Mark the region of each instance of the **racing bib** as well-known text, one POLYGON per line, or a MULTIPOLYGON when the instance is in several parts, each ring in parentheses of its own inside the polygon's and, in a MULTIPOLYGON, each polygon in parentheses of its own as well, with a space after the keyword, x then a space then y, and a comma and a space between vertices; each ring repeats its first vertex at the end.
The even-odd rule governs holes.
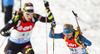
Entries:
POLYGON ((80 47, 76 48, 69 48, 71 53, 72 54, 82 54, 86 52, 84 48, 83 47, 80 47))
POLYGON ((32 31, 23 32, 19 32, 15 30, 13 30, 9 38, 12 42, 19 44, 25 43, 31 40, 30 39, 30 38, 32 31))

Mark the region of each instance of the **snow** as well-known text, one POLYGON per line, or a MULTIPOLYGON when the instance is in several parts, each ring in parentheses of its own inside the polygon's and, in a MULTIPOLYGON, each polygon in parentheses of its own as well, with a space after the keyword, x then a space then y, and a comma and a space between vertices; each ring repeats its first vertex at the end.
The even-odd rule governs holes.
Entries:
MULTIPOLYGON (((72 14, 72 10, 73 10, 78 14, 79 18, 78 17, 79 24, 83 33, 84 36, 92 42, 92 45, 88 47, 87 46, 87 50, 88 50, 90 54, 100 54, 99 52, 100 50, 100 39, 99 41, 100 37, 99 35, 100 31, 100 28, 99 30, 100 26, 100 0, 48 0, 50 5, 50 8, 55 18, 55 20, 57 24, 55 29, 55 33, 59 33, 63 31, 63 25, 67 23, 69 23, 73 25, 74 25, 75 30, 77 26, 74 15, 72 14)), ((33 28, 33 33, 31 38, 31 42, 34 50, 35 52, 35 54, 46 54, 46 43, 48 43, 48 54, 53 54, 53 39, 49 38, 50 25, 51 24, 47 23, 47 33, 46 30, 46 25, 45 23, 37 22, 35 25, 34 30, 33 28), (47 41, 46 39, 47 36, 47 41)), ((33 3, 35 12, 44 16, 48 15, 46 13, 46 11, 44 5, 43 0, 22 0, 22 8, 23 6, 26 2, 31 2, 33 3)), ((63 39, 55 39, 55 54, 70 54, 70 52, 63 39)), ((4 13, 0 12, 0 28, 1 30, 4 26, 4 13)), ((13 0, 15 1, 14 10, 12 11, 18 10, 20 6, 20 5, 19 1, 21 0, 13 0)), ((0 54, 4 54, 3 53, 4 48, 7 43, 7 38, 5 42, 3 45, 0 49, 0 54)), ((5 38, 6 37, 4 37, 0 35, 0 47, 1 45, 1 44, 5 38)), ((0 8, 1 6, 1 0, 0 2, 0 8)), ((1 12, 1 7, 0 10, 1 12)), ((19 54, 21 54, 20 52, 19 54)))

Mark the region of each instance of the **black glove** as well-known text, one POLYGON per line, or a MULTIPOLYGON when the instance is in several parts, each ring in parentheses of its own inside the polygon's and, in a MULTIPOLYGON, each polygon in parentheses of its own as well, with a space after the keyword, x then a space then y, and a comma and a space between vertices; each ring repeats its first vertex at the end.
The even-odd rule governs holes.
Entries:
POLYGON ((56 26, 56 22, 55 21, 51 23, 51 29, 54 29, 52 28, 56 26))
POLYGON ((0 34, 3 36, 9 36, 10 34, 10 32, 8 31, 0 31, 0 34))
POLYGON ((46 8, 49 8, 49 2, 48 1, 44 1, 44 4, 46 8))
POLYGON ((81 40, 82 42, 82 37, 78 36, 76 38, 78 43, 80 43, 81 40))

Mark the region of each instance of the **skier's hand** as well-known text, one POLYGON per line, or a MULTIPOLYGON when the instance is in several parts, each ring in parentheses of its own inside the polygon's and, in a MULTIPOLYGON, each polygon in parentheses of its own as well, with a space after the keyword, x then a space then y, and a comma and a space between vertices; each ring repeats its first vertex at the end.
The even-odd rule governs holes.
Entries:
POLYGON ((44 4, 46 8, 49 8, 49 2, 48 1, 44 1, 44 4))
POLYGON ((52 28, 56 26, 56 22, 55 21, 51 23, 51 29, 54 29, 52 28))
POLYGON ((80 31, 80 29, 78 25, 77 27, 77 31, 80 31))
POLYGON ((77 26, 77 31, 79 31, 81 35, 82 33, 82 31, 81 33, 80 28, 81 27, 77 26))
POLYGON ((10 32, 8 31, 0 31, 0 34, 3 36, 9 36, 10 34, 10 32))

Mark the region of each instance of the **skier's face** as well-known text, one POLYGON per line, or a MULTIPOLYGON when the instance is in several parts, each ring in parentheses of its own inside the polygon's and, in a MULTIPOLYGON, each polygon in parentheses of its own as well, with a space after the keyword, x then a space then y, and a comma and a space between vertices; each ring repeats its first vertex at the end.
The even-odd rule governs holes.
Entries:
POLYGON ((33 12, 24 12, 24 16, 26 21, 30 21, 33 17, 33 12))
POLYGON ((64 34, 66 37, 71 38, 73 34, 73 32, 64 34))

